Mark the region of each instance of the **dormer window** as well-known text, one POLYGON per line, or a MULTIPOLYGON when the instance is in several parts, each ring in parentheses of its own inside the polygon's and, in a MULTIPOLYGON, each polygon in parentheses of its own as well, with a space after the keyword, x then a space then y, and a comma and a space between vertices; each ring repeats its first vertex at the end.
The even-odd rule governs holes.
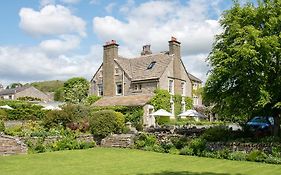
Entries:
POLYGON ((156 62, 157 61, 152 61, 147 68, 147 69, 151 69, 155 66, 156 62))

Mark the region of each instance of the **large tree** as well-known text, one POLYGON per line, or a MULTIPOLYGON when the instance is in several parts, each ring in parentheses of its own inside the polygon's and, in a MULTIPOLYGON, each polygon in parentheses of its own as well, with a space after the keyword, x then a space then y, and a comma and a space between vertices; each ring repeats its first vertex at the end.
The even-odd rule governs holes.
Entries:
POLYGON ((64 92, 64 99, 67 103, 68 102, 76 104, 80 103, 88 96, 89 86, 89 82, 84 78, 79 77, 75 77, 68 80, 64 83, 64 88, 63 86, 64 92))
POLYGON ((274 117, 275 121, 274 133, 276 134, 280 131, 281 95, 281 4, 281 0, 264 0, 257 3, 259 4, 248 3, 242 6, 238 1, 234 1, 234 5, 228 10, 223 13, 220 23, 223 28, 223 32, 216 38, 212 51, 207 59, 211 66, 210 73, 204 89, 204 99, 209 103, 213 104, 216 111, 223 116, 241 116, 245 119, 255 115, 270 115, 274 117))

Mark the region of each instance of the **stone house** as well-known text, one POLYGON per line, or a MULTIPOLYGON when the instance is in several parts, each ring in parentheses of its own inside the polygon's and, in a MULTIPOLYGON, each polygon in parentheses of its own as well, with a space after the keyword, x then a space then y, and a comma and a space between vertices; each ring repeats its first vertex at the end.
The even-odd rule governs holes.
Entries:
POLYGON ((43 101, 51 101, 52 99, 46 94, 32 86, 22 86, 24 87, 19 87, 10 89, 6 89, 0 90, 0 99, 9 100, 15 100, 19 98, 20 97, 32 97, 41 99, 43 101))
MULTIPOLYGON (((189 73, 187 71, 181 58, 181 43, 173 36, 169 42, 169 51, 154 53, 150 50, 150 45, 144 45, 141 55, 134 58, 125 58, 118 55, 118 45, 115 40, 106 43, 103 47, 103 62, 91 80, 90 94, 104 97, 93 104, 97 106, 108 106, 121 105, 130 106, 145 105, 150 99, 153 96, 154 90, 158 88, 168 90, 171 95, 179 94, 183 97, 193 97, 193 84, 201 84, 202 81, 189 73)), ((174 106, 173 98, 171 98, 171 112, 174 113, 174 106)), ((152 106, 145 106, 149 113, 153 112, 152 106)), ((185 111, 185 103, 182 99, 182 110, 185 111)))

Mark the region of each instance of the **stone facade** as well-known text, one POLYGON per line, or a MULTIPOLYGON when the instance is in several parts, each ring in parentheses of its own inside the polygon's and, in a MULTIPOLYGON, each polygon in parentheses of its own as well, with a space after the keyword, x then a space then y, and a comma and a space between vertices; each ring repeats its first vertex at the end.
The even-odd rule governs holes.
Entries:
POLYGON ((20 139, 16 137, 12 137, 10 136, 4 135, 0 133, 0 156, 2 155, 6 155, 23 154, 27 154, 27 147, 20 139))
POLYGON ((155 54, 152 54, 149 45, 144 46, 140 56, 135 58, 129 59, 118 56, 118 44, 113 40, 105 44, 104 47, 103 63, 94 75, 91 81, 90 93, 99 96, 123 96, 145 94, 153 94, 154 90, 157 88, 169 90, 171 94, 178 94, 185 96, 192 97, 192 84, 193 80, 189 75, 181 59, 181 53, 180 42, 175 38, 173 36, 169 42, 169 51, 155 54))

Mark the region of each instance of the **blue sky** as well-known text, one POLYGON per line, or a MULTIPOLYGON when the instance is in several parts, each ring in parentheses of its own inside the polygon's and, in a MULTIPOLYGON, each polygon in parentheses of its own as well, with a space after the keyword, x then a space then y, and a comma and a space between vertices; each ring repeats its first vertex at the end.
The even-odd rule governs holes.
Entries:
POLYGON ((159 52, 168 49, 168 41, 171 36, 175 36, 182 44, 182 58, 189 72, 206 81, 206 73, 208 69, 205 59, 210 51, 214 36, 222 30, 218 23, 221 12, 231 6, 231 0, 215 0, 211 1, 207 0, 176 0, 172 1, 162 0, 158 1, 140 0, 120 0, 116 1, 102 0, 11 0, 1 2, 0 11, 0 20, 1 24, 0 33, 0 83, 7 85, 13 82, 19 82, 23 83, 35 81, 62 79, 63 80, 76 76, 82 76, 89 79, 95 72, 102 60, 102 46, 107 40, 115 39, 120 44, 119 49, 119 54, 128 57, 136 57, 140 52, 143 44, 151 44, 152 52, 159 52))

